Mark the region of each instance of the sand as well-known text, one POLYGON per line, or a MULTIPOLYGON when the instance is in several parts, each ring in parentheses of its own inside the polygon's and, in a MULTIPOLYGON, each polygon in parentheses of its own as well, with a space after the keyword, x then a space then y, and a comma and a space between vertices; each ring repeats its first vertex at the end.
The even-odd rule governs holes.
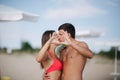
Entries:
MULTIPOLYGON (((43 71, 40 67, 38 63, 37 63, 35 59, 35 55, 31 54, 24 54, 18 53, 20 54, 0 54, 0 67, 1 77, 6 76, 10 77, 11 79, 9 80, 42 80, 42 75, 43 71)), ((84 80, 114 80, 114 76, 111 75, 112 72, 114 72, 114 60, 112 60, 98 56, 94 56, 94 58, 90 59, 88 59, 87 63, 84 70, 84 80)), ((118 62, 118 72, 120 72, 120 59, 118 62)), ((119 75, 117 80, 120 80, 120 76, 119 75)))

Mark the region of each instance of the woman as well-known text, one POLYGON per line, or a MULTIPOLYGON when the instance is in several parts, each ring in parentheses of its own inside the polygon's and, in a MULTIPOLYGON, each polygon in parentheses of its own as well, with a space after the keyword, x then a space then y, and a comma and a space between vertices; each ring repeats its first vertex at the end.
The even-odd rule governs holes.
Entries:
POLYGON ((56 57, 55 53, 55 49, 57 45, 55 44, 59 44, 59 41, 57 40, 58 36, 55 32, 56 31, 50 30, 49 31, 45 31, 43 34, 42 39, 42 47, 38 54, 36 58, 37 62, 41 63, 42 68, 46 69, 45 70, 45 75, 46 73, 48 77, 49 75, 49 80, 60 80, 61 72, 62 68, 62 64, 60 60, 56 57))

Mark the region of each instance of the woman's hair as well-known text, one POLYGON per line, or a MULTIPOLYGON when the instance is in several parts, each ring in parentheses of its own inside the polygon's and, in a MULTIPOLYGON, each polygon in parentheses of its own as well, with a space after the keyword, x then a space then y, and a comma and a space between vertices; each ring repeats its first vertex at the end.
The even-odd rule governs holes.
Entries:
POLYGON ((42 37, 42 41, 41 44, 42 42, 42 47, 43 47, 45 43, 49 40, 51 34, 52 36, 53 32, 56 32, 53 30, 48 30, 44 32, 42 37))
POLYGON ((66 33, 70 33, 72 38, 75 38, 75 27, 70 23, 65 23, 61 25, 60 25, 58 29, 59 30, 63 29, 63 30, 68 32, 66 33))
MULTIPOLYGON (((44 32, 42 36, 42 42, 41 40, 42 46, 43 47, 44 46, 46 42, 50 39, 50 35, 54 34, 52 33, 56 31, 53 30, 48 30, 44 32)), ((40 64, 43 69, 43 63, 41 62, 40 64)))

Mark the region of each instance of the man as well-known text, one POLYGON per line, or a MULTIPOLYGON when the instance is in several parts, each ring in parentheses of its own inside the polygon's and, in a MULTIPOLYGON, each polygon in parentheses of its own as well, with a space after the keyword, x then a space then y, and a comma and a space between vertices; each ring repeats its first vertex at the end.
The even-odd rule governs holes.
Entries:
POLYGON ((86 62, 87 58, 91 58, 93 57, 93 53, 90 50, 85 42, 75 40, 75 29, 73 25, 69 23, 67 23, 60 25, 60 27, 58 28, 59 32, 59 41, 63 42, 61 43, 67 45, 67 47, 63 50, 61 52, 61 59, 63 63, 63 70, 61 79, 64 80, 82 80, 82 75, 86 62))

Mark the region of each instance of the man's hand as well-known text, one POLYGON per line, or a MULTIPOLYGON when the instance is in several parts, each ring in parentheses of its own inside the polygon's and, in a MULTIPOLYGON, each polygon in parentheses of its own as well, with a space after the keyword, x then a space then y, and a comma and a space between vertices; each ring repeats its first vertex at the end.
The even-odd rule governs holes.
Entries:
POLYGON ((63 37, 65 41, 64 42, 60 42, 62 43, 60 44, 71 45, 71 40, 70 40, 67 32, 63 31, 63 37))
POLYGON ((48 76, 48 75, 44 73, 43 76, 43 80, 50 80, 50 76, 48 76))

